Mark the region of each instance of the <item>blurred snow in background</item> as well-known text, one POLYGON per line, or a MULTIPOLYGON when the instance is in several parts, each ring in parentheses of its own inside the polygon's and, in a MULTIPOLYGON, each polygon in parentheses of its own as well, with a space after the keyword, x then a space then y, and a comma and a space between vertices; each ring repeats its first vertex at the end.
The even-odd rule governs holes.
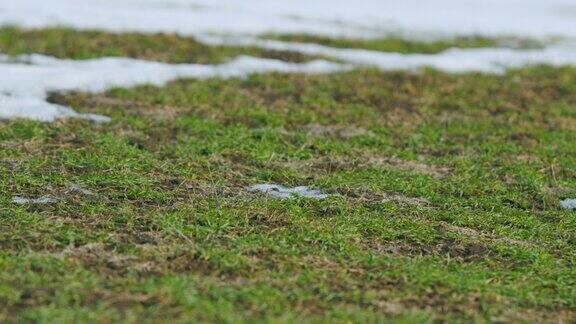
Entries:
POLYGON ((102 29, 110 31, 159 32, 176 32, 186 35, 212 33, 227 34, 301 33, 337 36, 360 37, 379 37, 393 33, 407 37, 430 38, 478 35, 495 37, 505 35, 533 38, 563 37, 572 38, 576 36, 576 1, 570 0, 340 0, 133 0, 0 0, 0 24, 11 24, 36 28, 51 26, 65 26, 82 29, 102 29))
POLYGON ((109 120, 103 116, 76 113, 73 109, 48 103, 45 98, 52 91, 100 91, 119 86, 127 87, 145 83, 160 84, 179 78, 229 77, 274 71, 308 73, 324 73, 344 70, 354 66, 370 66, 384 70, 412 70, 427 66, 451 73, 479 72, 488 73, 504 73, 507 69, 539 64, 559 65, 576 65, 576 2, 572 0, 288 0, 284 1, 244 0, 0 0, 0 25, 14 25, 27 28, 62 27, 103 30, 111 32, 139 32, 144 33, 173 32, 194 37, 208 44, 245 45, 319 55, 347 63, 343 65, 322 61, 300 64, 254 58, 241 57, 222 65, 166 64, 119 58, 107 58, 83 61, 59 60, 43 56, 27 56, 29 62, 23 63, 23 57, 14 59, 0 55, 0 119, 25 118, 49 121, 61 118, 74 117, 98 121, 109 120), (337 49, 319 45, 267 40, 259 36, 270 34, 302 34, 356 38, 370 38, 391 36, 423 40, 469 36, 506 37, 540 40, 545 48, 532 49, 488 48, 466 49, 451 49, 439 54, 403 54, 354 49, 337 49))

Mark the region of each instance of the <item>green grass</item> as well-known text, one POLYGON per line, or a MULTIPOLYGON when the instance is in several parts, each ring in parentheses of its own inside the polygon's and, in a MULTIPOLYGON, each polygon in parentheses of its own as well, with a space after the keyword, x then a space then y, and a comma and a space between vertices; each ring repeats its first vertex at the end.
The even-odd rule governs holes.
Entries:
POLYGON ((535 48, 543 46, 538 41, 523 39, 510 38, 502 39, 493 39, 479 36, 475 37, 464 37, 445 40, 427 41, 419 41, 409 40, 399 37, 393 37, 370 39, 356 39, 334 38, 312 35, 303 34, 285 35, 276 35, 272 34, 265 37, 276 40, 295 42, 314 43, 339 48, 359 48, 377 51, 407 53, 415 53, 432 54, 441 52, 454 47, 465 48, 497 47, 504 46, 518 48, 535 48))
MULTIPOLYGON (((83 111, 111 116, 114 122, 98 125, 76 120, 47 124, 22 120, 0 123, 0 321, 67 322, 247 321, 262 322, 364 322, 505 321, 542 322, 573 321, 576 304, 576 213, 559 208, 559 200, 576 196, 576 112, 576 68, 535 67, 497 76, 470 75, 453 76, 427 70, 420 74, 364 70, 321 76, 267 74, 240 80, 181 80, 162 87, 143 86, 132 89, 115 89, 103 94, 52 95, 51 100, 83 111), (292 186, 311 185, 337 195, 322 201, 302 199, 279 201, 245 191, 247 185, 269 182, 292 186), (11 203, 13 195, 36 197, 48 194, 59 199, 56 204, 19 206, 11 203), (73 190, 78 185, 94 192, 87 196, 73 190)), ((123 37, 166 37, 162 36, 108 36, 124 45, 123 37)), ((59 53, 59 45, 46 46, 48 54, 59 53)), ((99 56, 102 52, 89 52, 84 57, 99 56)))

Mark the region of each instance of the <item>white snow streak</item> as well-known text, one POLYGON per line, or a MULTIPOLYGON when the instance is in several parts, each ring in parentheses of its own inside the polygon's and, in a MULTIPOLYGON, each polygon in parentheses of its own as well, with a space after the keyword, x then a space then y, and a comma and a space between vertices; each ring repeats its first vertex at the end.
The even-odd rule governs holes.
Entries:
POLYGON ((39 205, 56 203, 58 201, 57 200, 49 196, 43 196, 39 198, 26 198, 18 196, 14 196, 12 201, 13 203, 18 205, 35 204, 41 204, 39 205))
POLYGON ((477 72, 488 73, 504 73, 506 69, 543 64, 555 66, 576 65, 576 47, 567 44, 540 49, 525 50, 505 48, 474 48, 464 49, 454 48, 438 54, 404 54, 358 49, 342 49, 329 47, 316 44, 288 42, 261 39, 250 37, 231 37, 199 36, 199 40, 210 45, 253 46, 271 50, 288 51, 298 52, 310 55, 318 55, 358 65, 372 66, 384 71, 395 70, 413 70, 424 67, 430 67, 442 71, 452 73, 477 72))
POLYGON ((315 199, 320 200, 328 198, 330 195, 326 194, 319 190, 310 189, 309 187, 305 186, 300 186, 293 188, 288 188, 280 185, 270 184, 260 184, 246 188, 250 192, 260 192, 268 195, 273 198, 278 199, 288 199, 292 198, 301 197, 315 199))
POLYGON ((82 91, 87 92, 101 92, 114 87, 130 87, 141 84, 161 85, 179 78, 191 78, 202 79, 214 77, 222 78, 243 77, 255 73, 277 72, 284 73, 326 73, 344 70, 349 67, 343 65, 319 60, 301 64, 243 56, 224 64, 218 65, 184 64, 169 64, 124 58, 105 58, 81 61, 65 60, 40 55, 20 56, 15 59, 0 56, 0 73, 6 77, 0 78, 0 119, 28 118, 43 121, 53 121, 61 118, 76 117, 100 122, 107 121, 107 117, 88 114, 80 114, 69 108, 47 103, 46 98, 50 92, 82 91))

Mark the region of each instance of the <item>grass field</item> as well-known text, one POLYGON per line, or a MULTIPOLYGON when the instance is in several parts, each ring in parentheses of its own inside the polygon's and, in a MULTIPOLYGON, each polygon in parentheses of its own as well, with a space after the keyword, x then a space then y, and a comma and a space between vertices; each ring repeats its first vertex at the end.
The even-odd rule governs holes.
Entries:
MULTIPOLYGON (((112 116, 112 123, 96 124, 77 120, 43 123, 21 120, 0 124, 0 321, 78 322, 239 321, 268 322, 404 322, 467 321, 570 322, 576 320, 576 213, 559 208, 561 199, 576 198, 576 68, 532 67, 497 76, 473 74, 451 75, 434 71, 385 73, 367 69, 321 76, 267 74, 241 79, 181 80, 162 87, 144 86, 98 94, 54 94, 50 101, 71 106, 78 111, 112 116), (324 200, 297 199, 277 200, 245 190, 247 186, 263 183, 310 186, 334 195, 324 200), (56 200, 53 204, 12 204, 13 196, 37 198, 47 195, 56 200)), ((115 55, 174 62, 220 62, 241 53, 303 62, 312 58, 298 54, 245 48, 209 47, 174 35, 116 35, 55 29, 31 32, 8 27, 0 30, 0 52, 11 54, 38 53, 78 59, 115 55)), ((452 44, 424 44, 379 40, 356 47, 412 52, 436 52, 452 44)), ((495 42, 473 39, 468 47, 495 42)))

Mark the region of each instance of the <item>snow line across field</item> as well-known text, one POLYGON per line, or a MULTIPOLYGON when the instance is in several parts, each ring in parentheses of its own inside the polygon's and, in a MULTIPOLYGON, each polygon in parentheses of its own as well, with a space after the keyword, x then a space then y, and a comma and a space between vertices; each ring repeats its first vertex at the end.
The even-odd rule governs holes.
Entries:
POLYGON ((576 5, 567 0, 434 0, 430 1, 410 0, 403 1, 381 0, 322 0, 310 1, 298 0, 281 2, 258 0, 237 1, 229 0, 54 0, 48 1, 34 0, 0 1, 0 25, 13 25, 29 28, 64 26, 76 29, 95 29, 113 32, 138 32, 142 33, 173 32, 189 36, 209 45, 250 46, 273 50, 297 52, 342 62, 315 61, 301 64, 251 57, 239 57, 221 65, 169 64, 122 58, 105 58, 81 61, 63 60, 37 55, 12 58, 0 55, 0 112, 0 119, 27 118, 46 121, 70 117, 87 119, 100 122, 110 120, 104 116, 77 113, 70 108, 46 102, 49 92, 85 91, 98 92, 115 87, 129 87, 141 84, 161 85, 179 78, 240 77, 255 73, 277 72, 288 73, 328 73, 368 66, 382 70, 414 70, 427 67, 450 73, 503 73, 508 69, 537 65, 565 66, 576 65, 576 5), (455 48, 436 54, 403 54, 360 49, 333 48, 317 44, 280 41, 258 38, 267 33, 288 34, 293 33, 358 38, 385 37, 389 35, 430 40, 446 37, 470 36, 515 37, 540 40, 545 47, 536 49, 488 48, 455 48))
POLYGON ((58 59, 40 55, 27 55, 14 58, 0 55, 0 74, 8 77, 0 78, 0 119, 28 118, 43 121, 53 121, 61 118, 74 117, 92 120, 97 122, 108 121, 107 117, 89 114, 79 114, 69 108, 53 104, 46 101, 48 94, 54 92, 82 91, 87 92, 101 92, 114 87, 129 87, 142 84, 162 85, 170 81, 181 78, 191 78, 202 79, 214 77, 224 78, 235 77, 244 77, 250 74, 270 72, 289 73, 326 73, 350 69, 345 65, 319 60, 306 63, 291 63, 275 60, 242 56, 224 64, 216 65, 188 64, 169 64, 125 58, 107 58, 79 61, 58 59))

